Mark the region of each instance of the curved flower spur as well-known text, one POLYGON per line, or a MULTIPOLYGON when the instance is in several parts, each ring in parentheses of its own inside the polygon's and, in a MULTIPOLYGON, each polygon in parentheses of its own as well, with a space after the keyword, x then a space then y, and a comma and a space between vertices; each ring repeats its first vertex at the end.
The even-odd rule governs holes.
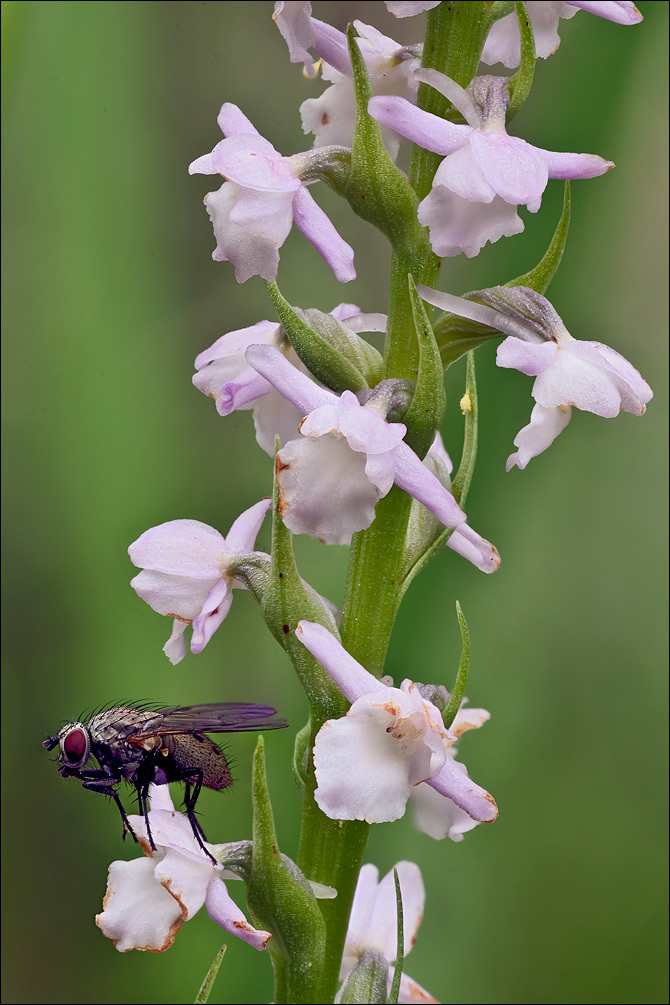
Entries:
POLYGON ((112 707, 93 715, 87 723, 71 722, 42 744, 49 751, 57 747, 61 776, 78 778, 86 789, 111 797, 117 805, 127 833, 138 840, 115 787, 125 780, 134 787, 151 849, 155 850, 149 819, 148 795, 151 784, 162 785, 176 781, 185 783, 185 808, 195 839, 208 856, 212 857, 203 844, 204 836, 195 814, 195 808, 202 786, 220 791, 233 783, 227 758, 221 749, 204 734, 251 731, 284 728, 288 725, 283 719, 275 718, 276 709, 250 703, 217 703, 181 707, 165 708, 145 704, 112 707), (91 758, 98 762, 100 768, 87 768, 91 758))

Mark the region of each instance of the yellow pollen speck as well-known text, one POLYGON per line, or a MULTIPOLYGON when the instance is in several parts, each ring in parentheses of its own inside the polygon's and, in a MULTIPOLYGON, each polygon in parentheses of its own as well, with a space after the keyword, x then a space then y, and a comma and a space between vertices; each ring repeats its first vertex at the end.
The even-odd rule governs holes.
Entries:
POLYGON ((558 408, 561 412, 565 414, 569 412, 570 410, 570 405, 564 404, 559 404, 558 408))
POLYGON ((459 405, 461 410, 464 415, 471 411, 472 407, 472 401, 470 396, 467 390, 460 400, 459 405))

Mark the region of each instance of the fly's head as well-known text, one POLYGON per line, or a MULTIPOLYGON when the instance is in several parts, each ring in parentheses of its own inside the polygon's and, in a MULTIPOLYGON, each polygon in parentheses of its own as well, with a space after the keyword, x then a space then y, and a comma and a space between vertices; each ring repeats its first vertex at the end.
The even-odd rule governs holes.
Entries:
POLYGON ((89 759, 91 743, 89 732, 85 725, 79 722, 74 722, 67 725, 54 737, 49 738, 43 742, 43 746, 50 751, 59 746, 58 759, 60 763, 59 771, 64 778, 77 775, 89 759))

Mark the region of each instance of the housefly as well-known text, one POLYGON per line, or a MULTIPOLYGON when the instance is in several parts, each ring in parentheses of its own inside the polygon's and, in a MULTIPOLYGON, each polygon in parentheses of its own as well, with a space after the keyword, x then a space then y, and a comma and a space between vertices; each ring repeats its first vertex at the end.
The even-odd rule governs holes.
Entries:
POLYGON ((204 835, 195 815, 195 806, 202 787, 221 790, 233 784, 228 760, 220 747, 204 734, 251 731, 283 728, 287 726, 272 707, 249 703, 218 703, 179 707, 164 707, 142 703, 115 706, 96 713, 86 722, 72 722, 63 727, 57 735, 46 739, 43 745, 48 751, 58 747, 59 771, 63 777, 77 777, 85 788, 111 797, 119 809, 125 829, 138 842, 116 788, 124 780, 135 788, 140 814, 144 817, 151 849, 155 850, 148 814, 148 795, 150 784, 185 783, 184 807, 194 834, 201 848, 209 855, 203 844, 204 835), (87 767, 92 758, 100 767, 87 767))

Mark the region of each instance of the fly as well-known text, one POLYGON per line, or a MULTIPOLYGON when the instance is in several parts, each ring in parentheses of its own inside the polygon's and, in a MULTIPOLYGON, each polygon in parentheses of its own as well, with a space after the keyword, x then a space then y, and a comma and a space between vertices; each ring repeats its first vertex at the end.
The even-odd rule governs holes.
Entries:
POLYGON ((184 806, 195 837, 203 850, 211 858, 203 843, 204 835, 195 815, 195 805, 203 786, 216 790, 225 789, 233 783, 228 761, 221 748, 204 734, 251 731, 284 728, 288 724, 271 707, 249 703, 216 703, 181 707, 165 707, 143 704, 115 706, 94 714, 86 723, 71 722, 42 744, 48 751, 58 747, 59 771, 63 777, 77 777, 85 788, 111 797, 119 809, 125 829, 138 842, 116 788, 124 780, 135 788, 140 814, 144 817, 151 849, 155 850, 148 814, 148 795, 150 784, 185 783, 184 806), (86 767, 93 757, 100 767, 86 767))

